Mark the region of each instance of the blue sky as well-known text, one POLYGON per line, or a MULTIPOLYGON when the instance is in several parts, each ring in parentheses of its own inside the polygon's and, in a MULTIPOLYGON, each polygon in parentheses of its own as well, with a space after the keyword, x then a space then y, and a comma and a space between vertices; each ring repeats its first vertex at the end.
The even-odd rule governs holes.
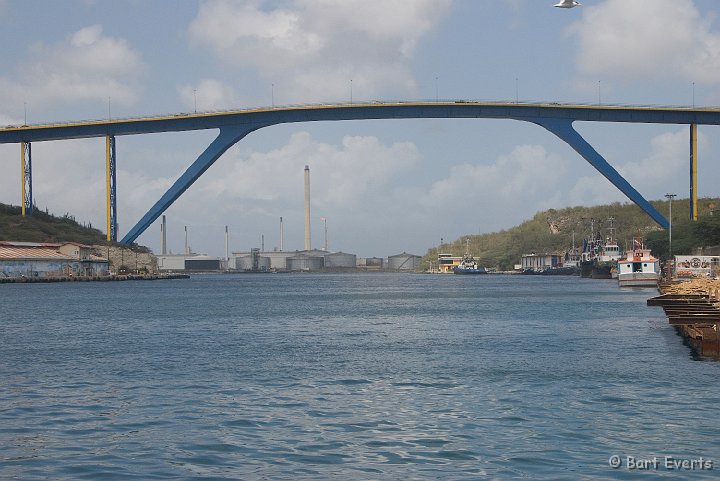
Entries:
MULTIPOLYGON (((0 38, 5 46, 0 53, 0 124, 34 123, 189 112, 262 106, 349 101, 351 88, 353 100, 462 99, 689 106, 720 106, 720 31, 717 20, 718 2, 707 0, 587 0, 577 9, 553 9, 554 0, 344 0, 246 1, 0 0, 0 38)), ((276 126, 253 133, 231 149, 167 211, 170 249, 181 252, 186 224, 194 252, 224 255, 224 226, 229 225, 231 250, 258 248, 263 234, 268 250, 279 245, 279 216, 285 220, 285 250, 303 248, 303 167, 311 167, 313 247, 324 246, 321 217, 327 217, 329 248, 366 256, 387 256, 404 251, 421 254, 441 240, 512 227, 543 209, 627 200, 568 146, 538 126, 510 120, 435 120, 329 122, 276 126)), ((688 126, 575 123, 587 140, 648 199, 660 199, 666 191, 688 197, 688 126)), ((104 138, 33 144, 33 184, 35 204, 56 214, 72 213, 80 221, 105 228, 104 138)), ((215 131, 117 137, 119 235, 123 236, 215 136, 215 131)), ((699 126, 699 196, 720 196, 718 127, 699 126)), ((20 203, 19 146, 1 145, 0 202, 20 203)), ((159 252, 160 230, 157 223, 137 240, 159 252)))

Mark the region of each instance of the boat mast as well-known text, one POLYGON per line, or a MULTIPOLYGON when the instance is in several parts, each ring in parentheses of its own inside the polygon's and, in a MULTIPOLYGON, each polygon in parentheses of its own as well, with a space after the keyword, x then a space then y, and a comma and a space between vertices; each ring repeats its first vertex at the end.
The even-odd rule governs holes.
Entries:
POLYGON ((614 231, 615 229, 613 223, 615 219, 613 218, 615 217, 608 217, 609 225, 608 229, 609 233, 608 238, 606 243, 609 244, 614 244, 614 231))

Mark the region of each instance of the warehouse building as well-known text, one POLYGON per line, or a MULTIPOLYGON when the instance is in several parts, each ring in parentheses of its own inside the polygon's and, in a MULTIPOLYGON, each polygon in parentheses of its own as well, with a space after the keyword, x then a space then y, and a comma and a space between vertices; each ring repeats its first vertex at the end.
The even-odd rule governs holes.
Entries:
POLYGON ((194 254, 185 255, 181 254, 169 254, 157 256, 158 266, 158 270, 163 272, 178 271, 191 271, 200 272, 219 271, 224 269, 224 261, 217 257, 211 257, 206 255, 194 254))
POLYGON ((40 243, 5 241, 0 241, 0 277, 40 277, 97 276, 108 275, 108 260, 94 254, 91 246, 75 243, 40 243))

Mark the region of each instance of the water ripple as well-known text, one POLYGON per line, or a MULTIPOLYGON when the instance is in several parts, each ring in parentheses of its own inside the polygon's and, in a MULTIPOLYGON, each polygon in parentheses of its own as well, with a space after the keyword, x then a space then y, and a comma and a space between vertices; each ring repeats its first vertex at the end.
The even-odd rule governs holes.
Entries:
MULTIPOLYGON (((316 276, 302 274, 285 276, 202 276, 184 282, 23 285, 23 296, 3 285, 0 294, 5 319, 0 338, 0 478, 29 480, 128 479, 172 480, 463 479, 549 479, 675 478, 677 471, 642 473, 608 468, 609 456, 702 456, 720 462, 720 425, 714 411, 719 363, 696 363, 660 313, 644 304, 648 292, 619 290, 615 284, 574 279, 546 279, 493 276, 476 279, 436 276, 380 274, 316 276), (80 314, 72 298, 83 302, 80 314)), ((713 471, 693 471, 691 479, 714 479, 713 471)))

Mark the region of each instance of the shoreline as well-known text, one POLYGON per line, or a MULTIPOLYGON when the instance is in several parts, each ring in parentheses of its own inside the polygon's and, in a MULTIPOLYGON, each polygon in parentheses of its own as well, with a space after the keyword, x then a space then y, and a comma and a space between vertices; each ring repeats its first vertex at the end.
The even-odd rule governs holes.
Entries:
POLYGON ((191 276, 187 274, 128 274, 126 275, 94 276, 68 276, 46 277, 14 277, 0 278, 0 284, 46 283, 69 282, 106 282, 129 281, 144 281, 159 280, 182 279, 187 279, 191 276))

